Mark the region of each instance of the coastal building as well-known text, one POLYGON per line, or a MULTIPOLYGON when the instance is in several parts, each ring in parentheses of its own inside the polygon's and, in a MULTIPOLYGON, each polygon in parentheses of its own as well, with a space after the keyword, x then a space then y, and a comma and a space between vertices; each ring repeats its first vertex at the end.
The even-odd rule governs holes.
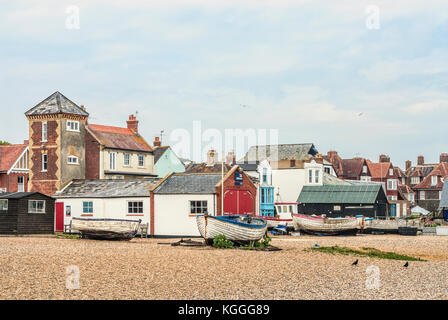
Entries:
POLYGON ((38 192, 9 192, 5 193, 0 193, 0 234, 13 234, 17 235, 30 234, 52 234, 54 231, 54 199, 38 192))
POLYGON ((420 183, 411 188, 416 192, 416 201, 419 206, 424 208, 429 211, 434 212, 438 210, 442 192, 444 181, 448 176, 448 162, 443 161, 438 164, 420 183))
POLYGON ((442 191, 439 204, 438 210, 442 212, 443 216, 445 221, 448 221, 448 179, 444 179, 442 191))
POLYGON ((183 162, 169 146, 161 146, 160 141, 157 136, 153 144, 154 156, 154 167, 155 173, 158 177, 162 178, 171 172, 182 173, 180 172, 185 172, 185 166, 183 162))
POLYGON ((106 218, 141 220, 141 224, 150 224, 150 194, 149 190, 157 183, 158 179, 150 178, 141 178, 139 179, 109 179, 103 180, 99 179, 93 180, 73 180, 62 190, 55 195, 56 200, 55 207, 55 227, 56 231, 64 231, 64 225, 69 225, 73 217, 106 218))
POLYGON ((29 154, 28 141, 24 141, 24 144, 4 145, 0 145, 0 192, 26 192, 28 188, 29 169, 28 168, 29 154))

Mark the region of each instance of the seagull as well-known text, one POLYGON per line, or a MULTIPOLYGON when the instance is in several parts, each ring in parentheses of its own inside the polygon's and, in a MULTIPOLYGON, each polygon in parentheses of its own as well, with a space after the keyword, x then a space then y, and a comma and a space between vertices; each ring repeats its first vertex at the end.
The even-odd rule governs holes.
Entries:
POLYGON ((358 114, 358 116, 362 116, 363 114, 363 112, 362 112, 358 114))
POLYGON ((357 259, 351 264, 353 265, 357 265, 358 263, 358 259, 357 259))
POLYGON ((240 106, 244 107, 242 108, 247 108, 251 106, 244 104, 240 104, 240 106))
POLYGON ((405 267, 407 268, 409 265, 409 263, 407 261, 404 266, 405 267))

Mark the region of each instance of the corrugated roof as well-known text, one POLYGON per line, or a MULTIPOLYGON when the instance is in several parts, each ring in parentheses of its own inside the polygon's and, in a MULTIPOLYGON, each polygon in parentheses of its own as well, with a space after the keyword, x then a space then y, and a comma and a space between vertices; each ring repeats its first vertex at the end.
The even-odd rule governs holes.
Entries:
POLYGON ((215 193, 215 185, 222 179, 221 174, 189 174, 180 173, 176 174, 173 174, 160 184, 154 191, 154 193, 159 194, 211 194, 215 193))
POLYGON ((28 116, 48 114, 57 114, 61 113, 88 116, 89 114, 84 110, 62 94, 57 91, 51 95, 29 110, 24 114, 28 116))
POLYGON ((157 183, 158 179, 156 178, 147 178, 143 179, 126 179, 96 180, 73 180, 71 184, 66 187, 63 191, 54 195, 57 198, 108 198, 131 197, 149 197, 149 189, 157 183))
POLYGON ((0 145, 0 172, 7 171, 13 166, 16 161, 25 150, 28 146, 24 144, 17 144, 15 145, 0 145))
POLYGON ((272 160, 292 160, 290 159, 299 160, 308 160, 316 155, 318 152, 313 143, 304 143, 302 144, 290 144, 268 145, 252 146, 243 158, 238 162, 252 162, 261 161, 265 159, 272 160))
POLYGON ((342 204, 374 204, 381 189, 381 185, 378 184, 374 185, 368 184, 370 185, 335 185, 313 186, 304 186, 297 201, 301 203, 316 203, 323 204, 321 203, 342 204))
POLYGON ((443 209, 443 208, 447 209, 448 207, 448 179, 445 179, 443 186, 442 192, 439 204, 439 209, 443 209))
POLYGON ((151 151, 153 150, 148 143, 144 140, 142 136, 138 134, 127 128, 108 126, 93 124, 88 124, 87 129, 94 135, 100 144, 106 147, 110 148, 127 150, 142 151, 151 151))

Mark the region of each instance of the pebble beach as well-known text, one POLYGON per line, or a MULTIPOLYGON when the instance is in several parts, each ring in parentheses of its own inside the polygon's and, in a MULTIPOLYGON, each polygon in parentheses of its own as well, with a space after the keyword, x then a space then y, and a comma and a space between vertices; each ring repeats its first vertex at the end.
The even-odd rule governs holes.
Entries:
POLYGON ((210 247, 183 247, 166 245, 179 239, 133 239, 128 242, 102 241, 48 237, 0 237, 0 299, 247 299, 251 300, 268 299, 448 299, 448 237, 435 236, 359 235, 354 237, 338 237, 294 236, 274 237, 271 244, 283 250, 270 252, 235 249, 217 249, 210 247), (343 246, 353 248, 372 247, 377 249, 415 256, 428 261, 411 261, 406 269, 403 265, 406 261, 390 260, 325 253, 308 250, 315 246, 343 246), (372 268, 379 271, 375 288, 367 284, 372 268), (73 279, 75 269, 80 272, 76 288, 70 287, 67 279, 73 279), (358 266, 351 265, 355 259, 359 259, 358 266))

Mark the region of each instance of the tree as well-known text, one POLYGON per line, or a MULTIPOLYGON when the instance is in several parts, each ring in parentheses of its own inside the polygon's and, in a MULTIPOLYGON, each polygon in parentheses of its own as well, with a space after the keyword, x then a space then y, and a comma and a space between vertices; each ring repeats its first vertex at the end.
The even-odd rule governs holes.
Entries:
POLYGON ((8 143, 10 142, 0 140, 0 145, 11 145, 11 143, 8 143))

